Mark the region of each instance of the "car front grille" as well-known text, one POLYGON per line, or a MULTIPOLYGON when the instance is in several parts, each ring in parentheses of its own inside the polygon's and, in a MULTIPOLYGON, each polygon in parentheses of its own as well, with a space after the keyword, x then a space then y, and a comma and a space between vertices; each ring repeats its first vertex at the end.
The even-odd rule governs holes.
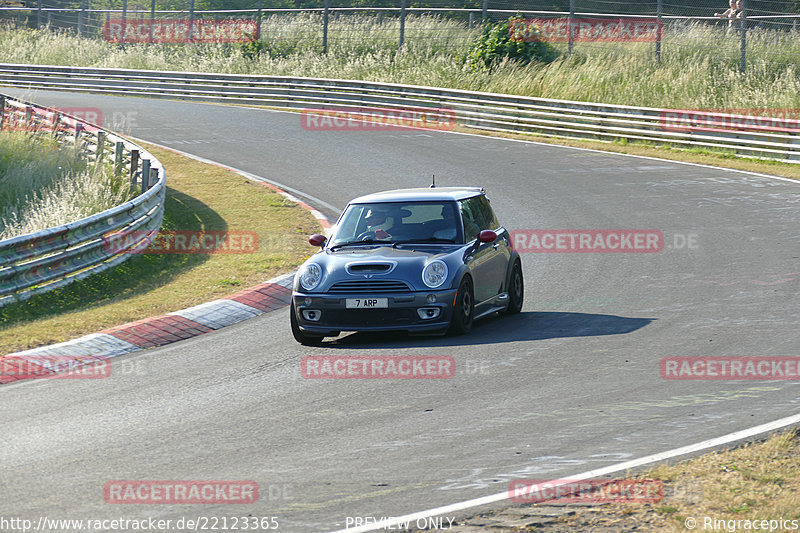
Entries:
POLYGON ((401 281, 376 279, 365 279, 363 280, 343 281, 334 284, 327 292, 335 294, 343 294, 347 293, 358 294, 395 293, 411 292, 410 287, 405 283, 401 281))
POLYGON ((326 326, 346 329, 348 327, 356 328, 363 327, 395 326, 409 324, 416 321, 415 318, 416 314, 414 309, 406 308, 398 308, 394 309, 353 309, 324 313, 323 315, 326 326))

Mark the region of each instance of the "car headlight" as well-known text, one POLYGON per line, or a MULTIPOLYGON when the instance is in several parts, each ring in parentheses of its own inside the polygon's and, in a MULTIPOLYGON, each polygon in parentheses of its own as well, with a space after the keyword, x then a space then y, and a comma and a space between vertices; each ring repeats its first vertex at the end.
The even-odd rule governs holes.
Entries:
POLYGON ((447 278, 448 273, 448 269, 445 263, 439 260, 434 260, 425 266, 422 272, 422 279, 425 285, 430 288, 436 288, 442 285, 447 278))
POLYGON ((317 287, 321 281, 322 273, 321 267, 315 263, 309 263, 302 268, 299 281, 302 288, 307 291, 310 291, 317 287))

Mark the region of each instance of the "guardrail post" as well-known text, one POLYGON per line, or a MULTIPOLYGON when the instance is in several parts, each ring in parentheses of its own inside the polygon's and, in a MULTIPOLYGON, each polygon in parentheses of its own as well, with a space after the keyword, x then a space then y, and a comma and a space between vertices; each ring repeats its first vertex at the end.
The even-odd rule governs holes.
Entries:
POLYGON ((401 0, 400 17, 400 28, 399 47, 403 48, 404 40, 405 27, 406 9, 406 0, 401 0))
POLYGON ((2 95, 0 95, 0 130, 2 130, 4 126, 5 112, 5 97, 2 95))
POLYGON ((488 0, 483 0, 482 9, 482 21, 485 23, 487 21, 488 15, 488 0))
POLYGON ((115 145, 114 173, 115 177, 119 177, 121 175, 123 166, 123 157, 124 143, 120 142, 116 142, 115 145))
POLYGON ((741 39, 740 64, 740 72, 744 73, 746 69, 746 45, 747 23, 746 15, 747 11, 747 0, 742 0, 742 5, 740 25, 741 39))
POLYGON ((41 27, 42 23, 42 0, 37 0, 37 24, 36 28, 38 31, 41 27))
POLYGON ((323 35, 322 42, 323 54, 327 54, 328 48, 328 36, 329 14, 330 0, 324 0, 323 23, 323 35))
POLYGON ((469 29, 473 29, 474 25, 474 14, 471 10, 469 13, 469 20, 468 25, 469 29))
POLYGON ((139 149, 132 149, 130 155, 130 174, 129 176, 131 189, 134 189, 136 186, 137 175, 139 163, 139 149))
POLYGON ((96 141, 97 145, 95 157, 95 164, 97 165, 101 164, 105 154, 105 132, 99 130, 96 135, 96 141))
POLYGON ((149 159, 142 159, 141 188, 142 193, 146 192, 149 188, 150 168, 151 163, 149 159))
POLYGON ((33 108, 30 106, 26 106, 25 115, 25 129, 32 129, 33 108))

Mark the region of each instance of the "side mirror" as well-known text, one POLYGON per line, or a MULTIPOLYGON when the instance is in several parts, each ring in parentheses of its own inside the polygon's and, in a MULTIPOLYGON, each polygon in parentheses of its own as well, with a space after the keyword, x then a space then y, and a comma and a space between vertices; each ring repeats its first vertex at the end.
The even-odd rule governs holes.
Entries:
POLYGON ((327 239, 324 235, 320 234, 313 234, 315 235, 311 235, 308 239, 309 243, 313 246, 321 246, 325 243, 327 239))
POLYGON ((482 230, 478 236, 478 240, 482 243, 491 243, 495 241, 498 237, 497 233, 491 230, 482 230))

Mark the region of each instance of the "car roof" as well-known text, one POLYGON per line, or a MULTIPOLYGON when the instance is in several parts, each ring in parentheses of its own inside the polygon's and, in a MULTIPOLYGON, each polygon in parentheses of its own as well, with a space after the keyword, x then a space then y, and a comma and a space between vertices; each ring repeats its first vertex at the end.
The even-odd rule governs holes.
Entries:
POLYGON ((370 194, 353 199, 348 203, 352 204, 409 201, 456 201, 482 194, 486 191, 481 187, 437 187, 435 188, 417 188, 399 189, 380 192, 370 194))

